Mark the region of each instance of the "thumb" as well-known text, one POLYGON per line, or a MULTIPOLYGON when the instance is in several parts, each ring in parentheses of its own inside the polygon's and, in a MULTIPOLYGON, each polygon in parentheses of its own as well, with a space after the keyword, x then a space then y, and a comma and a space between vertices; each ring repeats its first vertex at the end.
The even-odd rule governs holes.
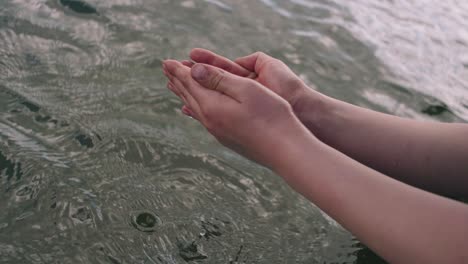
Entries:
POLYGON ((191 74, 192 78, 196 81, 202 86, 208 89, 217 91, 226 95, 238 101, 241 101, 251 89, 252 84, 256 84, 253 80, 246 78, 240 77, 231 73, 225 71, 216 67, 209 65, 197 63, 193 66, 191 70, 191 74))

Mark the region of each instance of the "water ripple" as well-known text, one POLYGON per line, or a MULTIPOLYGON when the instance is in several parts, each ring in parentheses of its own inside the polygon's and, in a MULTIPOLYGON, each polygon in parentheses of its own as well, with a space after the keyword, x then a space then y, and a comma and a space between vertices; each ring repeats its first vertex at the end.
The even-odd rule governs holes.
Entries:
POLYGON ((200 46, 220 52, 233 59, 261 49, 284 61, 307 82, 322 92, 342 100, 393 114, 419 119, 460 122, 468 120, 468 81, 466 77, 468 61, 467 5, 455 0, 426 4, 420 1, 341 1, 329 0, 191 1, 144 0, 76 1, 52 0, 6 0, 0 11, 0 209, 0 263, 52 263, 59 260, 65 263, 280 263, 378 263, 383 262, 317 208, 293 192, 278 176, 224 148, 196 122, 181 115, 181 102, 165 88, 165 80, 161 72, 161 60, 168 58, 186 58, 191 47, 200 46))

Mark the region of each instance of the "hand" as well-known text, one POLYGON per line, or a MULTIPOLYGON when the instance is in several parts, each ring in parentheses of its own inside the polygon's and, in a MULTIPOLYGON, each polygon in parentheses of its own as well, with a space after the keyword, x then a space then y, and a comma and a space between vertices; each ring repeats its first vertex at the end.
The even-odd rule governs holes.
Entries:
POLYGON ((213 66, 202 64, 196 64, 191 68, 173 60, 167 60, 163 65, 165 75, 169 78, 168 88, 181 98, 187 107, 186 111, 190 111, 190 115, 196 119, 214 136, 224 145, 266 166, 271 166, 281 160, 280 153, 273 150, 288 147, 288 140, 303 138, 297 135, 310 134, 295 116, 289 103, 256 81, 235 75, 213 66))
MULTIPOLYGON (((300 103, 301 99, 306 91, 310 90, 304 82, 285 64, 281 61, 267 55, 261 52, 257 52, 248 56, 239 58, 233 61, 230 60, 205 49, 193 49, 190 54, 191 59, 196 62, 208 64, 225 70, 238 76, 251 78, 268 88, 289 102, 293 109, 296 109, 300 103)), ((183 63, 190 67, 190 62, 186 61, 183 63)))

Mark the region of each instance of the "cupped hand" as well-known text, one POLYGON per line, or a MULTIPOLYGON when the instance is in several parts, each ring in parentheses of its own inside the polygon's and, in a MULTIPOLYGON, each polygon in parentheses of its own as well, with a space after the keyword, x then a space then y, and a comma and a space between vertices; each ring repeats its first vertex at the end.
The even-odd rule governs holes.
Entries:
MULTIPOLYGON (((257 52, 247 56, 239 58, 233 61, 205 49, 196 48, 191 51, 190 56, 194 62, 208 64, 225 70, 238 76, 251 78, 268 88, 286 100, 294 109, 307 89, 307 86, 285 63, 266 54, 261 52, 257 52)), ((189 66, 191 62, 184 62, 189 66)))
POLYGON ((214 136, 224 145, 266 166, 271 166, 280 159, 278 150, 288 145, 287 139, 293 139, 308 132, 295 116, 289 103, 285 100, 265 87, 260 83, 248 78, 244 78, 213 66, 199 63, 194 65, 190 68, 175 60, 168 60, 163 63, 164 73, 169 79, 168 88, 183 100, 186 106, 184 111, 196 119, 214 136))

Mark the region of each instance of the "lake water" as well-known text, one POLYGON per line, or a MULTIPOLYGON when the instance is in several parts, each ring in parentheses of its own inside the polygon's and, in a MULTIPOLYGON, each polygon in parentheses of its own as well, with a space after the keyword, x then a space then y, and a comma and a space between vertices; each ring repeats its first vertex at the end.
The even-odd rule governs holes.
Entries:
POLYGON ((325 94, 362 106, 409 118, 453 122, 468 121, 468 2, 453 0, 436 1, 422 0, 125 0, 87 0, 87 4, 69 0, 1 0, 0 17, 0 263, 383 263, 377 257, 316 207, 292 191, 278 176, 222 147, 197 123, 181 114, 179 100, 166 89, 160 63, 165 58, 185 58, 192 47, 204 47, 233 58, 261 50, 283 60, 307 81, 325 94))

